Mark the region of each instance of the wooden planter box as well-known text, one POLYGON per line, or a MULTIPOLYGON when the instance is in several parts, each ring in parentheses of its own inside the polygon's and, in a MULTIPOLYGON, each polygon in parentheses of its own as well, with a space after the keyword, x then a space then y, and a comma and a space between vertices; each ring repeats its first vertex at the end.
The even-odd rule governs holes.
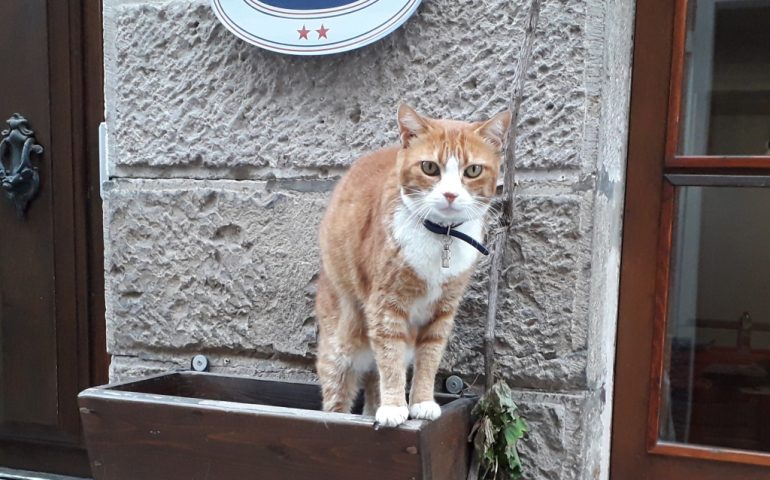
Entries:
POLYGON ((291 480, 314 479, 344 480, 407 479, 462 480, 466 478, 470 451, 467 439, 471 423, 470 412, 475 400, 441 395, 436 400, 442 404, 442 416, 434 422, 410 420, 398 428, 373 430, 373 418, 352 414, 319 412, 321 402, 319 386, 310 384, 281 382, 193 372, 167 374, 85 390, 79 396, 81 415, 94 478, 98 480, 211 480, 248 479, 291 480))

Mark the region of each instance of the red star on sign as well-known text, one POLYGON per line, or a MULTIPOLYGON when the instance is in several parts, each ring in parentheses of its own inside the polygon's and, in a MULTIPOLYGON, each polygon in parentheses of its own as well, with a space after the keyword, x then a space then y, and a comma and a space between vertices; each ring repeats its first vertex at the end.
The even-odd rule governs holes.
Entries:
POLYGON ((318 39, 320 40, 321 38, 328 39, 327 34, 327 33, 330 29, 324 27, 323 24, 322 24, 320 29, 316 30, 316 31, 318 34, 318 39))
POLYGON ((308 35, 310 31, 306 29, 305 24, 304 26, 303 24, 302 29, 296 31, 300 34, 299 39, 308 39, 308 35))

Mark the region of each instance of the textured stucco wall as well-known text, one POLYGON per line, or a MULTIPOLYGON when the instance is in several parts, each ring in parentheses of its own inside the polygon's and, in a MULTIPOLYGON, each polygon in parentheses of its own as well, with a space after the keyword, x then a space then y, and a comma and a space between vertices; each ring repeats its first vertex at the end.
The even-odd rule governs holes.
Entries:
MULTIPOLYGON (((108 340, 112 379, 187 367, 193 354, 206 353, 214 371, 312 380, 316 333, 312 309, 317 261, 316 228, 334 181, 359 154, 397 141, 394 110, 403 98, 428 115, 472 119, 487 117, 508 105, 528 1, 425 0, 414 18, 388 38, 358 51, 328 57, 294 58, 264 52, 235 38, 217 23, 206 1, 105 0, 105 63, 110 181, 104 186, 108 340)), ((501 375, 513 386, 533 431, 524 446, 529 478, 558 479, 607 478, 615 322, 633 15, 633 0, 544 0, 520 122, 516 233, 506 252, 497 347, 501 375)), ((486 299, 485 262, 465 299, 442 370, 463 375, 470 384, 483 369, 481 350, 486 299)))

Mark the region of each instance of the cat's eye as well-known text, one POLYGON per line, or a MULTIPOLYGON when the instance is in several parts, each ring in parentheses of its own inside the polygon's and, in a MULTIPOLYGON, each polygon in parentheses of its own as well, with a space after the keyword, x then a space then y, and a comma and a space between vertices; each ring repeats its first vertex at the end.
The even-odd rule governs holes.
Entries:
POLYGON ((429 176, 437 176, 440 170, 438 164, 432 161, 422 161, 421 166, 423 173, 429 176))
POLYGON ((469 178, 475 178, 479 176, 482 172, 484 168, 480 165, 472 165, 468 167, 464 170, 464 175, 469 178))

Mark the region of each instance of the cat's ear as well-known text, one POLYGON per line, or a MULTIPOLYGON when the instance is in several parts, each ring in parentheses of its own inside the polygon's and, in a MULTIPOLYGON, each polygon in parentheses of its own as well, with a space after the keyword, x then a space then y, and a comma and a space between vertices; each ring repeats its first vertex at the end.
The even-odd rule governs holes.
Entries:
POLYGON ((487 121, 481 123, 474 131, 499 151, 501 151, 506 141, 511 123, 512 115, 509 109, 499 113, 487 121))
POLYGON ((412 108, 405 103, 401 103, 398 110, 397 117, 400 133, 401 140, 404 148, 408 147, 410 140, 428 129, 428 122, 425 118, 421 116, 412 108))

